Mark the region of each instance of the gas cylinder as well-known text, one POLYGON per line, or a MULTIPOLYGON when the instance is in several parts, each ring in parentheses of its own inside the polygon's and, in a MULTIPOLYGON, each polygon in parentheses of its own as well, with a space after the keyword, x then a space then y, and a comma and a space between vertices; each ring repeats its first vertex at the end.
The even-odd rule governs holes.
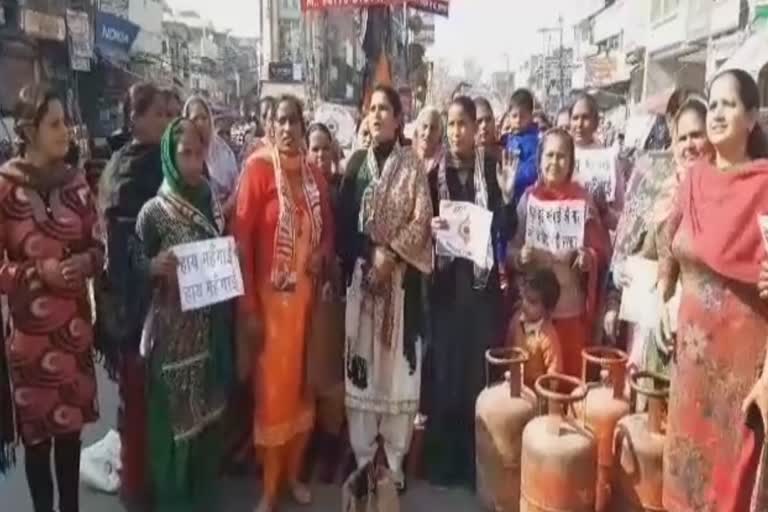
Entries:
POLYGON ((648 413, 638 413, 627 416, 620 420, 616 428, 615 447, 616 458, 615 465, 615 497, 613 501, 613 510, 624 512, 662 512, 663 457, 665 438, 665 422, 670 380, 653 372, 636 372, 630 378, 630 386, 634 392, 647 398, 648 413))
POLYGON ((586 423, 596 435, 598 450, 598 465, 595 512, 605 512, 610 502, 613 465, 613 448, 614 432, 618 421, 629 413, 630 407, 624 395, 627 358, 626 352, 608 347, 590 347, 582 351, 582 380, 586 382, 588 373, 593 364, 600 367, 601 382, 586 384, 589 390, 583 405, 586 423))
POLYGON ((486 388, 478 395, 475 412, 476 458, 476 483, 479 499, 486 509, 495 512, 515 512, 519 511, 520 495, 520 456, 522 433, 525 426, 534 415, 534 405, 531 398, 522 396, 523 386, 523 365, 528 359, 527 352, 519 348, 490 349, 486 353, 486 388), (504 381, 490 386, 491 367, 508 368, 504 375, 504 381))
POLYGON ((553 511, 594 512, 597 463, 597 445, 594 435, 584 423, 567 414, 569 409, 572 413, 575 408, 567 406, 586 398, 587 386, 578 379, 564 375, 553 374, 541 376, 535 383, 536 393, 548 402, 548 414, 531 420, 525 428, 522 441, 520 512, 549 512, 553 511))

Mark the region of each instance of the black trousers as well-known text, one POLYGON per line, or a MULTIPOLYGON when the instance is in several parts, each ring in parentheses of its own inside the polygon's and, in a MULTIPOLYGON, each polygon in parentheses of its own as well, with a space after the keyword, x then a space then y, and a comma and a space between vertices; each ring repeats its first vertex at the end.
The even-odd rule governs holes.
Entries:
POLYGON ((42 443, 31 446, 25 446, 25 467, 28 484, 35 512, 54 512, 54 495, 53 475, 51 464, 51 452, 53 448, 54 469, 58 486, 59 502, 59 512, 79 512, 79 473, 81 442, 80 432, 63 436, 57 436, 42 443))

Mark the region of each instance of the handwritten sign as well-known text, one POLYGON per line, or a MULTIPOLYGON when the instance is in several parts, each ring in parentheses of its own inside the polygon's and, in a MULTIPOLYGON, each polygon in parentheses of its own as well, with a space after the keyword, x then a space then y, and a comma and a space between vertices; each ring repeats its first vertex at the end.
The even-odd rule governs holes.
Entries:
POLYGON ((492 214, 489 210, 468 202, 441 200, 440 205, 440 217, 447 222, 447 228, 436 232, 436 251, 438 255, 462 258, 470 260, 480 267, 486 269, 490 268, 494 264, 490 247, 492 214))
POLYGON ((190 311, 228 300, 243 295, 243 282, 235 244, 233 237, 223 237, 178 245, 172 249, 179 261, 177 272, 182 311, 190 311))
POLYGON ((574 173, 574 179, 591 193, 596 200, 604 200, 607 204, 615 200, 617 180, 617 154, 615 149, 610 148, 602 149, 577 149, 574 173))
POLYGON ((586 216, 586 205, 584 200, 544 201, 540 201, 531 195, 527 205, 527 211, 525 239, 526 245, 553 253, 572 250, 577 250, 583 247, 586 216))

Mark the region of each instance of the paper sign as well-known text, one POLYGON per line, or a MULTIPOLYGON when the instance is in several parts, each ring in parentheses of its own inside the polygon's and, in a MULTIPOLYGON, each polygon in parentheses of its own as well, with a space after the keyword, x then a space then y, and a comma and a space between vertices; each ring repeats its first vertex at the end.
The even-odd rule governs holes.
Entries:
POLYGON ((763 239, 767 252, 768 250, 768 215, 758 215, 758 223, 763 239))
POLYGON ((525 244, 533 248, 540 249, 553 253, 570 250, 577 250, 583 247, 586 211, 585 200, 546 201, 541 201, 530 195, 527 208, 525 244))
POLYGON ((617 166, 617 151, 612 148, 576 150, 576 158, 573 178, 591 193, 596 200, 604 199, 606 203, 613 202, 616 194, 617 166))
POLYGON ((492 214, 489 210, 468 202, 441 200, 440 205, 440 217, 448 223, 447 229, 438 231, 436 235, 436 251, 438 255, 462 258, 470 260, 481 268, 487 269, 492 262, 488 257, 491 235, 492 214))
POLYGON ((658 269, 658 262, 637 256, 630 256, 625 260, 624 271, 629 278, 630 283, 622 289, 621 307, 619 314, 619 319, 648 328, 657 328, 660 321, 660 298, 657 291, 658 269))
POLYGON ((234 237, 221 237, 218 238, 178 245, 172 248, 179 261, 177 272, 182 311, 190 311, 228 300, 243 295, 243 283, 234 237))

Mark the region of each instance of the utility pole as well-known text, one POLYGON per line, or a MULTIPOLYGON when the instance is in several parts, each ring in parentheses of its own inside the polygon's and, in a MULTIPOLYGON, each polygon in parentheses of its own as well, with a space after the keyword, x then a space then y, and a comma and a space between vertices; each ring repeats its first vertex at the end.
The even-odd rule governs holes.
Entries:
POLYGON ((557 88, 558 86, 559 106, 562 107, 565 103, 565 71, 564 26, 564 20, 561 14, 558 18, 558 27, 543 27, 537 31, 542 35, 543 49, 542 59, 543 61, 543 77, 545 96, 543 100, 544 110, 546 110, 549 102, 549 95, 548 91, 549 85, 549 55, 551 48, 551 39, 553 34, 558 34, 559 38, 559 45, 557 51, 558 81, 557 88))

